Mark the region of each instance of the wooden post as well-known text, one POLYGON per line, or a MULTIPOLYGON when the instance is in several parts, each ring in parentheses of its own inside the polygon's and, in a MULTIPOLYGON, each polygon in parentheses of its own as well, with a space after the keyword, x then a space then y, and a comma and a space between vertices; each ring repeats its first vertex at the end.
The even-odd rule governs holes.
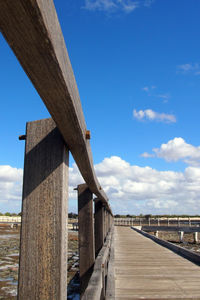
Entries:
POLYGON ((95 256, 97 256, 99 252, 103 245, 104 241, 104 226, 103 222, 104 222, 103 214, 104 208, 102 203, 97 197, 95 200, 95 256))
POLYGON ((184 238, 184 231, 180 231, 178 232, 179 234, 180 243, 182 243, 184 238))
POLYGON ((82 296, 88 284, 92 271, 95 259, 94 231, 93 212, 93 202, 92 193, 86 184, 78 185, 78 214, 79 236, 79 267, 81 287, 81 294, 82 296))
POLYGON ((194 243, 198 244, 197 243, 199 242, 198 237, 198 232, 194 232, 194 243))
POLYGON ((104 205, 103 210, 103 222, 104 226, 103 224, 104 232, 104 243, 105 241, 107 232, 106 231, 106 209, 104 205))
POLYGON ((21 243, 20 254, 19 280, 18 293, 18 299, 23 300, 33 300, 38 299, 42 300, 53 299, 66 300, 67 292, 66 288, 67 270, 67 211, 68 189, 68 163, 69 155, 61 135, 52 119, 43 120, 27 123, 23 190, 22 213, 21 243))
POLYGON ((105 214, 104 212, 105 219, 104 223, 105 221, 105 238, 106 240, 107 232, 107 210, 105 206, 105 214))

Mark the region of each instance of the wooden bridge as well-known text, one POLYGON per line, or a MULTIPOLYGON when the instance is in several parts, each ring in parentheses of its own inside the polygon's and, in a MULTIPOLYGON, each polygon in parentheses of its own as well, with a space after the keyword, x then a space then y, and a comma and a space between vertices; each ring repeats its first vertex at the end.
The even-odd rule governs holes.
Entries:
POLYGON ((126 227, 115 227, 115 244, 115 299, 169 299, 200 299, 200 289, 199 285, 200 275, 200 267, 188 260, 180 256, 168 249, 158 244, 130 228, 126 227))
POLYGON ((26 128, 26 134, 20 138, 26 140, 23 189, 22 214, 18 299, 23 300, 66 300, 67 270, 67 216, 68 194, 68 163, 69 151, 71 152, 86 183, 77 186, 78 210, 79 242, 81 293, 81 297, 86 300, 107 299, 169 299, 200 299, 200 289, 198 283, 200 275, 200 267, 182 258, 129 228, 120 227, 114 228, 112 211, 105 193, 98 181, 94 169, 90 145, 90 132, 86 126, 76 83, 55 9, 53 0, 0 0, 0 30, 15 54, 23 68, 35 87, 53 119, 28 122, 26 128))

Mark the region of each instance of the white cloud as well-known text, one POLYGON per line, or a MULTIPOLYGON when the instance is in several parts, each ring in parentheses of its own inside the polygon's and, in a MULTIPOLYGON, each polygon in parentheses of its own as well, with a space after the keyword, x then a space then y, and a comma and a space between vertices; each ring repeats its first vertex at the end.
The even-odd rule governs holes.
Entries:
MULTIPOLYGON (((199 196, 200 190, 200 168, 196 167, 187 167, 184 172, 162 171, 158 171, 149 167, 140 167, 129 163, 117 156, 111 156, 95 166, 96 172, 101 185, 109 197, 114 213, 128 214, 151 213, 157 214, 164 213, 174 214, 173 213, 181 214, 185 213, 190 214, 196 214, 196 211, 200 209, 200 200, 199 196)), ((77 196, 75 193, 74 197, 74 201, 77 201, 77 196)), ((75 186, 80 183, 79 181, 75 186)))
MULTIPOLYGON (((153 90, 156 89, 156 86, 152 85, 154 86, 146 86, 141 89, 148 93, 153 90)), ((149 95, 150 97, 150 94, 149 95)))
POLYGON ((90 10, 103 10, 108 11, 113 9, 116 8, 116 5, 113 0, 94 0, 96 1, 89 0, 85 0, 85 4, 84 8, 90 10))
POLYGON ((122 11, 126 13, 129 13, 133 11, 137 8, 142 7, 150 7, 154 1, 152 0, 106 0, 85 0, 84 10, 85 9, 92 11, 99 10, 99 11, 112 12, 122 11))
MULTIPOLYGON (((95 168, 99 181, 109 198, 114 213, 129 214, 151 213, 154 214, 174 213, 181 214, 185 213, 190 214, 196 214, 197 211, 200 211, 200 168, 193 166, 186 167, 185 172, 161 171, 148 167, 140 167, 136 165, 132 165, 118 156, 112 156, 105 159, 94 167, 95 168)), ((13 175, 8 176, 6 182, 3 175, 0 180, 0 212, 4 207, 4 211, 14 211, 17 202, 19 208, 21 205, 21 194, 22 170, 13 168, 9 166, 0 166, 0 171, 3 170, 13 175)), ((73 190, 79 184, 84 183, 76 165, 74 164, 69 170, 69 210, 75 210, 77 206, 77 192, 73 190)))
POLYGON ((12 212, 17 211, 19 212, 21 208, 21 202, 22 186, 23 170, 21 169, 14 168, 8 165, 1 165, 0 168, 0 211, 10 211, 12 212))
POLYGON ((198 63, 185 63, 187 64, 178 65, 177 68, 177 72, 179 73, 186 74, 190 74, 188 73, 195 75, 199 75, 200 73, 200 64, 198 63))
POLYGON ((170 98, 170 94, 168 93, 162 93, 156 94, 154 91, 157 87, 153 85, 151 86, 146 86, 141 89, 146 92, 148 96, 151 96, 163 99, 164 104, 165 103, 168 102, 169 98, 170 98))
POLYGON ((171 96, 167 93, 165 94, 160 94, 156 95, 157 97, 163 99, 165 104, 167 101, 168 103, 168 101, 170 97, 171 96))
POLYGON ((176 162, 180 160, 191 166, 200 167, 200 146, 196 146, 196 147, 190 144, 186 143, 184 139, 180 137, 175 137, 174 139, 169 141, 165 144, 161 144, 160 148, 155 148, 153 149, 153 153, 150 153, 144 152, 141 156, 146 158, 151 157, 156 157, 165 159, 168 162, 176 162))
POLYGON ((175 161, 182 160, 187 163, 191 165, 198 166, 200 166, 200 146, 196 147, 190 144, 186 143, 184 139, 180 137, 177 137, 172 140, 168 141, 168 143, 164 144, 162 144, 160 148, 157 148, 153 149, 153 150, 157 157, 163 158, 167 161, 175 161))
POLYGON ((154 111, 150 109, 144 110, 142 110, 136 111, 134 108, 133 113, 134 118, 135 118, 141 121, 146 119, 146 120, 162 122, 169 123, 174 123, 176 122, 176 118, 175 116, 171 114, 159 113, 154 111))
POLYGON ((140 157, 148 158, 155 157, 155 154, 152 154, 145 152, 139 156, 142 156, 140 157))

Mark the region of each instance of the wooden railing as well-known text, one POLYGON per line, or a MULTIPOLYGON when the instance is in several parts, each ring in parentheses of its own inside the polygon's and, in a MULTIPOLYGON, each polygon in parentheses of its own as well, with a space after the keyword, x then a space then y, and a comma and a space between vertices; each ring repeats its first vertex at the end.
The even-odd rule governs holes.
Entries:
MULTIPOLYGON (((0 30, 10 46, 36 89, 51 115, 52 119, 41 120, 27 123, 25 140, 26 138, 23 190, 21 239, 18 294, 18 299, 51 299, 66 299, 67 254, 67 233, 68 179, 69 150, 71 152, 86 183, 78 186, 79 236, 81 291, 83 296, 91 275, 96 269, 97 261, 103 247, 113 223, 113 218, 108 199, 95 174, 90 144, 90 132, 87 130, 76 83, 55 9, 53 0, 0 0, 0 30), (97 198, 95 202, 95 226, 93 222, 93 193, 97 198)), ((107 265, 108 256, 105 260, 107 265)))
POLYGON ((114 227, 112 226, 107 234, 106 241, 100 251, 95 261, 93 272, 88 284, 86 291, 85 290, 82 300, 98 299, 104 299, 108 300, 115 299, 115 290, 114 267, 114 252, 113 233, 114 227))
POLYGON ((163 218, 165 217, 159 218, 156 217, 152 218, 136 217, 128 218, 124 217, 126 218, 114 218, 114 225, 117 226, 155 226, 199 226, 200 222, 200 218, 196 217, 179 217, 163 218))

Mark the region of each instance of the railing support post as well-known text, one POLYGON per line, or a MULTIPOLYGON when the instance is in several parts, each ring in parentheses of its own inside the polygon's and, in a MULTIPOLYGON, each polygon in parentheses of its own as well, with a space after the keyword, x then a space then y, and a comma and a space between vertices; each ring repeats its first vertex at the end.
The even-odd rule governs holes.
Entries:
POLYGON ((103 221, 104 223, 104 217, 103 212, 104 214, 104 208, 102 203, 97 197, 95 200, 95 256, 97 256, 100 250, 103 245, 104 241, 104 226, 103 221))
POLYGON ((42 300, 51 299, 57 299, 62 300, 66 299, 67 293, 66 285, 67 269, 67 210, 68 188, 68 160, 69 156, 64 142, 55 124, 51 118, 43 120, 27 123, 23 190, 22 213, 21 243, 20 254, 19 280, 18 293, 18 299, 23 300, 33 300, 38 299, 42 300))
POLYGON ((83 295, 89 281, 94 263, 95 259, 94 231, 93 212, 93 202, 92 193, 86 184, 78 185, 78 213, 79 235, 79 267, 81 287, 81 295, 83 295))
POLYGON ((103 210, 104 220, 104 241, 105 243, 106 233, 106 209, 104 205, 104 212, 103 210))
POLYGON ((194 243, 198 244, 197 243, 199 242, 198 237, 198 232, 194 232, 194 243))

